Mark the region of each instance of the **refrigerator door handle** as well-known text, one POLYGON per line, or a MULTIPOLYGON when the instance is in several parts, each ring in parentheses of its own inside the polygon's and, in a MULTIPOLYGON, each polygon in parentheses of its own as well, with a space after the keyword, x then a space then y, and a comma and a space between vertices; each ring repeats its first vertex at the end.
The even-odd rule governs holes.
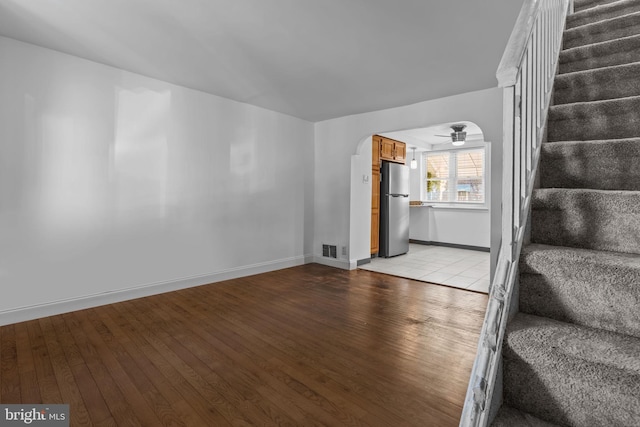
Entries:
POLYGON ((387 196, 396 197, 409 197, 409 195, 407 194, 403 194, 393 193, 391 194, 387 194, 387 196))

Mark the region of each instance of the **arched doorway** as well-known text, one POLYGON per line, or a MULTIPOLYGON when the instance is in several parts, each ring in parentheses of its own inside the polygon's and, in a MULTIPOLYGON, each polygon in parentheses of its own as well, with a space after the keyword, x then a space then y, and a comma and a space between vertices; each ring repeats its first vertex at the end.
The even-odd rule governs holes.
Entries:
POLYGON ((420 128, 377 133, 375 138, 365 138, 358 146, 359 154, 352 158, 352 184, 351 249, 358 252, 358 264, 363 268, 415 279, 483 292, 488 291, 490 266, 489 251, 491 244, 491 148, 479 126, 472 122, 463 121, 440 123, 420 128), (381 259, 373 245, 377 219, 375 213, 360 208, 364 205, 371 205, 372 190, 377 185, 374 147, 378 148, 379 141, 400 144, 407 154, 400 162, 405 162, 409 171, 411 207, 409 229, 410 246, 407 254, 381 259), (451 132, 460 131, 463 126, 464 134, 451 132), (367 233, 367 225, 372 232, 367 233))

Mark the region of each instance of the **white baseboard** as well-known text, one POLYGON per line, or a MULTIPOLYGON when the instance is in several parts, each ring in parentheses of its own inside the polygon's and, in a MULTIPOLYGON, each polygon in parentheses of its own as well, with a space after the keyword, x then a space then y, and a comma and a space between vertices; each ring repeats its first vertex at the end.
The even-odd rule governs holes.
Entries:
POLYGON ((125 289, 46 303, 0 311, 0 326, 36 319, 40 318, 129 300, 192 287, 278 270, 313 262, 315 257, 311 255, 299 256, 256 264, 238 267, 208 274, 189 277, 168 281, 148 284, 125 289))
POLYGON ((313 262, 320 264, 342 269, 349 270, 355 269, 355 262, 351 262, 347 260, 343 259, 338 259, 330 258, 318 255, 313 255, 313 262))

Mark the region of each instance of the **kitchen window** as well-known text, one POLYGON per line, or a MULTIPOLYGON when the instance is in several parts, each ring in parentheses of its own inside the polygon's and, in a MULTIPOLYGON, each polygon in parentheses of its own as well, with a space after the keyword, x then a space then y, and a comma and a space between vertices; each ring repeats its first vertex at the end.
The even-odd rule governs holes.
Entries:
POLYGON ((484 204, 485 200, 485 148, 470 149, 440 152, 425 152, 425 182, 423 200, 428 202, 437 203, 462 204, 484 204))

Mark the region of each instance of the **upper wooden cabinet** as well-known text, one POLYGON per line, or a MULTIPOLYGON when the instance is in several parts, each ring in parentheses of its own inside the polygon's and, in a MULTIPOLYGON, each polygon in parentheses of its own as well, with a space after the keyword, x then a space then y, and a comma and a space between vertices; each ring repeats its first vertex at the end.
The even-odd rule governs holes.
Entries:
POLYGON ((380 152, 380 159, 385 160, 394 160, 394 141, 386 138, 381 137, 380 152))
POLYGON ((375 135, 373 141, 373 145, 375 149, 376 145, 376 142, 378 142, 380 148, 379 155, 380 160, 385 160, 405 164, 406 158, 406 144, 402 142, 393 140, 382 136, 375 135))
POLYGON ((403 165, 406 161, 406 144, 401 142, 394 142, 394 160, 397 162, 403 163, 403 165))

